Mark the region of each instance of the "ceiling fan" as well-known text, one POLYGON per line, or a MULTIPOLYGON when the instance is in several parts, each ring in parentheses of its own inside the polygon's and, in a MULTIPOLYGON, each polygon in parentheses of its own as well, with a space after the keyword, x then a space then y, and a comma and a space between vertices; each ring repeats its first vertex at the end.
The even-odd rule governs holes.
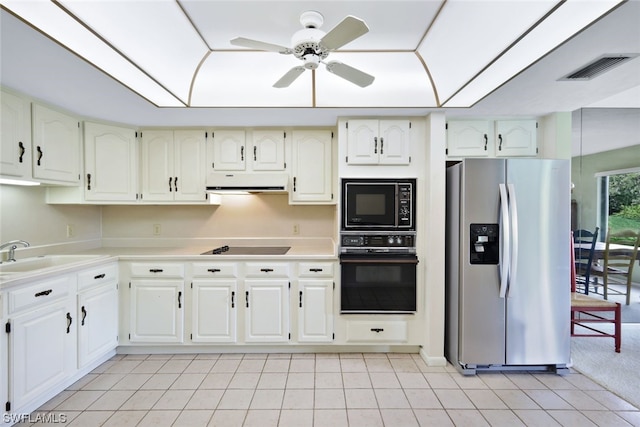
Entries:
POLYGON ((307 69, 312 70, 317 69, 320 63, 325 64, 328 71, 361 87, 366 87, 374 81, 374 77, 364 72, 338 61, 323 62, 331 52, 367 33, 369 29, 364 21, 353 16, 347 16, 337 25, 327 33, 319 29, 323 23, 323 15, 316 11, 306 11, 300 15, 300 22, 304 28, 296 32, 291 39, 292 48, 240 37, 231 40, 230 43, 234 45, 259 50, 277 52, 283 54, 291 54, 304 62, 304 66, 296 66, 283 75, 273 86, 277 88, 287 87, 307 69))

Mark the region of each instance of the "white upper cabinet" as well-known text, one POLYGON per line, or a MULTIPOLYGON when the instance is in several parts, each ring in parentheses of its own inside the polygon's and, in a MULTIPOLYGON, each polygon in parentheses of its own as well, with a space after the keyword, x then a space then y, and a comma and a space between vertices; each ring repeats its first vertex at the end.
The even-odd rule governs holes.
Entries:
POLYGON ((281 130, 253 130, 252 165, 252 169, 256 171, 281 171, 285 169, 285 132, 281 130))
POLYGON ((328 130, 294 130, 292 134, 293 143, 292 178, 289 194, 291 203, 318 202, 332 202, 333 197, 332 184, 333 180, 332 171, 332 132, 328 130))
POLYGON ((369 119, 359 120, 349 120, 347 138, 347 163, 353 165, 357 164, 366 165, 408 165, 410 161, 410 120, 381 120, 369 119))
POLYGON ((215 171, 285 171, 285 132, 281 130, 229 130, 213 130, 212 135, 213 143, 210 158, 211 167, 215 171))
POLYGON ((134 129, 113 126, 96 123, 85 122, 84 126, 85 188, 85 200, 92 201, 133 201, 137 200, 138 178, 138 163, 136 133, 134 129))
POLYGON ((33 154, 32 158, 34 178, 47 182, 72 183, 78 184, 80 180, 79 172, 80 142, 79 122, 76 118, 34 103, 32 114, 33 122, 33 154))
POLYGON ((205 166, 206 132, 199 130, 185 130, 181 131, 159 130, 144 130, 142 134, 142 195, 143 201, 181 201, 202 202, 206 201, 205 184, 205 166))
POLYGON ((22 178, 27 179, 31 178, 31 119, 30 104, 28 100, 4 91, 2 91, 0 97, 1 106, 0 109, 1 114, 0 133, 0 175, 12 178, 22 178))
POLYGON ((458 121, 448 121, 447 126, 447 156, 454 158, 477 157, 500 157, 537 156, 537 124, 535 120, 499 120, 495 121, 485 120, 462 120, 458 121))
POLYGON ((533 120, 503 120, 495 122, 496 144, 496 157, 536 156, 537 152, 537 123, 533 120))

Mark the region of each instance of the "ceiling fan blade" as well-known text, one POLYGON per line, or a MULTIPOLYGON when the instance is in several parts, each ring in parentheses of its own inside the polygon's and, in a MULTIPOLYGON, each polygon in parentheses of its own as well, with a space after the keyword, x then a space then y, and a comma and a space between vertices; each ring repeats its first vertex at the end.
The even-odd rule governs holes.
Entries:
POLYGON ((282 88, 287 87, 301 75, 306 69, 302 66, 298 66, 291 69, 280 78, 272 87, 278 88, 282 88))
POLYGON ((320 41, 321 44, 330 50, 335 50, 363 35, 367 33, 369 29, 365 22, 358 18, 349 15, 343 19, 340 23, 327 33, 320 41))
POLYGON ((238 37, 231 40, 230 43, 236 46, 244 47, 257 50, 278 52, 284 54, 288 54, 292 53, 290 48, 274 44, 259 41, 245 38, 241 37, 238 37))
POLYGON ((327 62, 326 67, 328 71, 341 77, 361 87, 365 87, 370 85, 374 81, 375 77, 357 69, 343 63, 336 61, 332 61, 328 63, 327 62))

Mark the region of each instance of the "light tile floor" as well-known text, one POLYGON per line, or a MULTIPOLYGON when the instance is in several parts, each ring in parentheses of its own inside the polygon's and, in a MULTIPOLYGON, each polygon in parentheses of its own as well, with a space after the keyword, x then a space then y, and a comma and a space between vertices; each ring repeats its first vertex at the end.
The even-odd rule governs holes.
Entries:
POLYGON ((465 377, 450 366, 438 368, 429 367, 415 354, 350 353, 346 354, 219 354, 119 355, 106 362, 40 408, 32 416, 59 421, 63 415, 67 426, 151 426, 155 427, 172 426, 296 426, 367 426, 540 426, 640 426, 640 411, 628 403, 581 374, 573 372, 563 377, 548 373, 486 373, 465 377))

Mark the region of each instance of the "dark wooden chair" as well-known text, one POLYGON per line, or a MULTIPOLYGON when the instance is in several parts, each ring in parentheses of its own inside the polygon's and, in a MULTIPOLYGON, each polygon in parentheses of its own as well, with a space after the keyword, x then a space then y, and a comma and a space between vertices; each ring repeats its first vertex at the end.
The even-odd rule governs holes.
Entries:
MULTIPOLYGON (((576 293, 576 269, 573 267, 571 278, 571 328, 570 326, 571 336, 580 337, 609 337, 614 338, 614 346, 615 352, 620 352, 621 348, 621 304, 597 298, 591 297, 581 293, 576 293), (605 323, 614 324, 614 331, 611 333, 596 328, 598 324, 607 324, 605 323), (613 314, 613 318, 603 316, 604 312, 609 312, 613 314)), ((572 253, 572 265, 575 266, 574 253, 574 238, 571 239, 572 253)))
MULTIPOLYGON (((596 227, 594 232, 587 230, 577 230, 573 232, 573 240, 575 244, 580 244, 580 247, 574 247, 574 263, 576 271, 576 282, 578 290, 582 290, 585 295, 589 294, 591 283, 591 272, 593 263, 595 248, 599 232, 599 227, 596 227), (589 245, 587 249, 586 245, 589 245)), ((597 292, 597 282, 594 286, 594 291, 597 292)))

